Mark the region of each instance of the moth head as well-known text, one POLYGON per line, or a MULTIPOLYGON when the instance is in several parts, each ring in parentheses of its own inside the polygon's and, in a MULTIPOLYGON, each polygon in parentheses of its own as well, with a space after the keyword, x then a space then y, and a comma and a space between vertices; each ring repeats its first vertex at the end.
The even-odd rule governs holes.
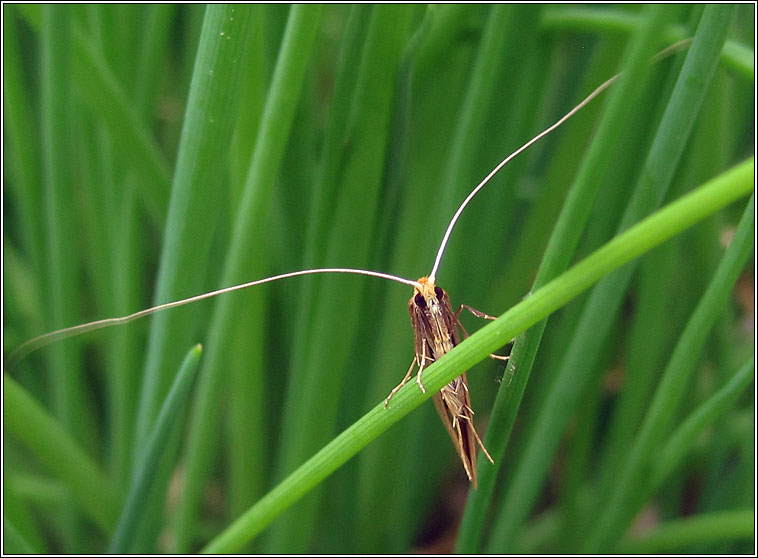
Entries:
POLYGON ((418 286, 414 286, 414 294, 412 299, 415 305, 423 309, 428 307, 431 304, 441 303, 445 295, 445 293, 443 289, 435 285, 433 277, 423 277, 417 280, 418 286))

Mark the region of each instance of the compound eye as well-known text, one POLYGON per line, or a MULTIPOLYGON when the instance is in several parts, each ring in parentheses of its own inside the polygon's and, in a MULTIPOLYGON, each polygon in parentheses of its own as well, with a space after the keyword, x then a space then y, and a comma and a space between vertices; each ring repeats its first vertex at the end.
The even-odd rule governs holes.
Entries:
POLYGON ((421 294, 416 294, 414 300, 416 305, 421 308, 426 308, 427 306, 426 300, 424 298, 421 294))
POLYGON ((438 301, 442 301, 444 294, 444 290, 439 287, 435 287, 434 289, 436 297, 438 301))

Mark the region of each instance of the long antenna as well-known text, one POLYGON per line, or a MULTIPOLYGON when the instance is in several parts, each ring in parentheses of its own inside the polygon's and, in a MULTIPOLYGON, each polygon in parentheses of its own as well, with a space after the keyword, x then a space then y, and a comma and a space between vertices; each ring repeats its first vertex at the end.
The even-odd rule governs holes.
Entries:
POLYGON ((559 120, 539 134, 535 136, 500 162, 468 195, 461 204, 453 216, 446 230, 439 248, 436 257, 431 273, 429 275, 430 280, 434 280, 453 229, 463 211, 476 194, 485 186, 498 171, 510 161, 537 141, 554 130, 585 106, 600 93, 614 82, 621 74, 617 74, 598 87, 588 96, 568 113, 559 120))
POLYGON ((386 273, 365 270, 346 268, 317 268, 286 273, 220 289, 183 299, 154 306, 123 317, 103 319, 58 330, 41 335, 25 342, 15 349, 9 356, 6 362, 7 369, 11 370, 22 358, 30 353, 55 341, 65 339, 75 335, 99 329, 128 323, 154 313, 231 292, 266 283, 297 276, 322 273, 338 273, 366 275, 394 281, 416 287, 420 287, 418 282, 386 273))
MULTIPOLYGON (((558 121, 542 132, 531 139, 499 163, 468 195, 461 204, 453 216, 446 230, 436 256, 432 270, 428 276, 431 282, 435 281, 437 272, 454 226, 462 213, 472 199, 491 179, 503 166, 534 143, 554 130, 579 111, 598 95, 610 86, 624 73, 620 72, 600 85, 575 107, 558 121)), ((651 61, 655 62, 691 43, 692 39, 687 38, 670 45, 656 54, 651 61)))

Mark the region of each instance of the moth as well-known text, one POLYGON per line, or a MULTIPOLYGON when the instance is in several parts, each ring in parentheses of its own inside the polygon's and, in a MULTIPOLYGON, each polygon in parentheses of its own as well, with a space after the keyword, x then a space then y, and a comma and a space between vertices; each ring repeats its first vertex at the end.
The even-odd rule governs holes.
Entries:
MULTIPOLYGON (((422 373, 426 366, 447 353, 460 342, 459 329, 465 336, 469 336, 459 318, 461 311, 465 308, 481 318, 491 319, 495 318, 462 304, 454 313, 448 293, 440 287, 435 285, 434 278, 423 277, 417 280, 418 286, 414 286, 414 293, 407 304, 414 335, 414 357, 411 366, 400 384, 392 390, 385 401, 386 409, 392 396, 410 379, 414 367, 418 367, 416 381, 422 392, 426 391, 422 382, 422 373)), ((494 464, 494 460, 488 452, 475 428, 473 418, 474 412, 471 406, 467 377, 465 372, 446 385, 433 396, 434 405, 458 453, 467 476, 475 489, 477 485, 477 473, 476 468, 477 446, 481 448, 488 460, 494 464)), ((508 359, 497 355, 490 355, 495 358, 508 359)))

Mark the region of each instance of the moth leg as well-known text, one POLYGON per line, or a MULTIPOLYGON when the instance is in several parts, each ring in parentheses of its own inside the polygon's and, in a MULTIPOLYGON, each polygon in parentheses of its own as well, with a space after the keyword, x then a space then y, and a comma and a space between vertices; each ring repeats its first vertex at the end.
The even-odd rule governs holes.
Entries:
MULTIPOLYGON (((496 318, 467 305, 462 304, 455 313, 455 318, 458 325, 461 329, 466 339, 469 335, 459 318, 460 314, 464 308, 466 309, 474 315, 482 319, 495 320, 496 318)), ((505 361, 509 360, 509 355, 504 355, 490 354, 489 358, 505 361)))
POLYGON ((495 320, 496 318, 478 310, 470 306, 463 304, 461 304, 456 313, 456 317, 458 317, 464 308, 474 315, 482 319, 495 320))
MULTIPOLYGON (((481 439, 472 424, 472 430, 478 444, 489 461, 494 464, 494 461, 487 449, 484 445, 481 439)), ((471 419, 467 417, 467 420, 471 420, 471 419)))
POLYGON ((429 361, 433 362, 433 359, 426 355, 426 343, 422 347, 421 361, 419 365, 419 369, 416 377, 416 381, 423 394, 426 393, 425 387, 424 387, 421 379, 422 373, 426 366, 426 362, 429 361))
POLYGON ((384 409, 388 408, 390 400, 398 390, 402 388, 405 384, 410 379, 413 369, 416 365, 416 357, 414 356, 411 364, 406 374, 400 383, 396 387, 392 389, 390 393, 387 397, 384 404, 384 409))

